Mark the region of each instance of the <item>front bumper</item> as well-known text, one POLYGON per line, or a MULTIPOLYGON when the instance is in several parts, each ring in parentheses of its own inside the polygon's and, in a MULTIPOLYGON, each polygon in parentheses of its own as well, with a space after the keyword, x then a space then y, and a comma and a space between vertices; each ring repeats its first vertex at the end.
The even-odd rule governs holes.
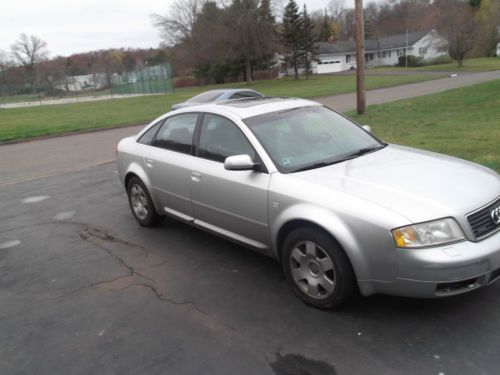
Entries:
POLYGON ((465 293, 492 283, 500 278, 500 232, 497 233, 479 242, 465 241, 445 246, 422 249, 397 249, 398 265, 398 277, 392 282, 376 283, 374 290, 379 293, 412 297, 431 298, 443 297, 465 293))

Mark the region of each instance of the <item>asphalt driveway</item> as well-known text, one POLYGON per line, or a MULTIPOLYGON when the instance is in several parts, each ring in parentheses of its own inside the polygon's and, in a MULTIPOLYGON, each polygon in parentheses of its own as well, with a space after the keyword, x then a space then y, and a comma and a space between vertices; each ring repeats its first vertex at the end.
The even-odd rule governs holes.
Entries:
POLYGON ((417 300, 379 296, 360 299, 338 311, 324 312, 305 306, 292 294, 275 261, 183 224, 165 224, 153 229, 140 228, 130 214, 125 193, 118 181, 113 162, 81 171, 5 186, 0 191, 0 374, 7 374, 388 374, 498 374, 500 346, 500 283, 464 296, 440 300, 417 300))

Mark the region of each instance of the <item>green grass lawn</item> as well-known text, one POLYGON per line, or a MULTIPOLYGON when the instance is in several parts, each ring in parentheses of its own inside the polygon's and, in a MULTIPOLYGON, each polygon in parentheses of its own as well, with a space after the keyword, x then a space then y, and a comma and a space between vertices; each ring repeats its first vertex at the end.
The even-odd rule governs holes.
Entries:
POLYGON ((387 67, 375 68, 378 70, 388 70, 386 71, 395 70, 399 71, 403 70, 418 71, 424 72, 427 71, 460 72, 474 72, 489 71, 500 70, 500 57, 484 57, 480 58, 474 58, 466 59, 462 67, 458 67, 458 63, 454 62, 446 64, 432 65, 425 66, 412 68, 392 67, 387 67))
POLYGON ((500 172, 500 79, 490 82, 421 97, 380 105, 369 106, 365 115, 360 116, 352 112, 348 113, 354 120, 361 124, 370 124, 375 135, 388 142, 411 146, 451 155, 482 164, 500 172))
MULTIPOLYGON (((131 98, 66 104, 6 109, 0 109, 0 141, 16 140, 80 130, 89 130, 145 123, 168 111, 172 104, 184 101, 192 96, 209 89, 227 87, 249 87, 270 96, 288 96, 308 98, 331 95, 355 91, 355 76, 312 76, 309 80, 301 79, 297 81, 291 79, 258 81, 250 86, 241 83, 179 89, 173 94, 136 97, 131 98)), ((366 76, 366 83, 367 89, 391 86, 439 78, 439 76, 422 74, 407 76, 366 76)))

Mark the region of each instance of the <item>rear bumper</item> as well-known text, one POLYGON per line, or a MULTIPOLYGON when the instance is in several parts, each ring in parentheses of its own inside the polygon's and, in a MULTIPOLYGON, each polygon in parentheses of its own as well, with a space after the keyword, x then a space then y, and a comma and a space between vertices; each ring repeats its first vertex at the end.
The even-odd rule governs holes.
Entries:
POLYGON ((425 298, 436 298, 450 296, 465 293, 493 283, 500 278, 500 232, 479 242, 466 241, 442 247, 436 247, 424 249, 397 249, 398 265, 398 276, 393 282, 373 282, 370 288, 376 293, 425 298))

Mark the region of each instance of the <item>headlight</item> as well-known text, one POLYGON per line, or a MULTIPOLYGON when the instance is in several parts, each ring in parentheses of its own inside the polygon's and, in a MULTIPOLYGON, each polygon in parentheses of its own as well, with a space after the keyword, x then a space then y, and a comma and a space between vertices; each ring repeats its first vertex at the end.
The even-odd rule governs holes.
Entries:
POLYGON ((454 242, 461 240, 465 238, 463 233, 456 221, 450 218, 448 218, 403 227, 392 230, 392 234, 397 247, 402 248, 415 248, 432 246, 454 242))

